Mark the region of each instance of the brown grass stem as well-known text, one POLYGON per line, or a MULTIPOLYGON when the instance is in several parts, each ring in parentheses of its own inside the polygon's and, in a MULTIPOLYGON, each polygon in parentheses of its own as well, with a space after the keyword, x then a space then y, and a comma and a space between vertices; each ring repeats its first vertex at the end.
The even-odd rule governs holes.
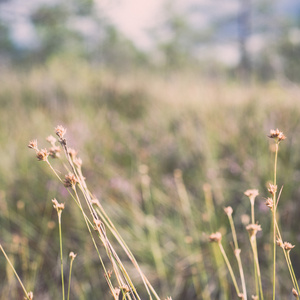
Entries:
POLYGON ((232 269, 231 265, 224 249, 221 243, 222 242, 218 242, 218 245, 223 257, 228 269, 234 285, 236 292, 239 297, 240 293, 237 283, 236 278, 232 269))
POLYGON ((0 243, 0 248, 7 261, 9 265, 13 271, 22 288, 25 295, 26 299, 31 300, 32 298, 31 299, 28 292, 27 292, 25 287, 22 281, 18 275, 14 267, 5 251, 1 244, 0 243))

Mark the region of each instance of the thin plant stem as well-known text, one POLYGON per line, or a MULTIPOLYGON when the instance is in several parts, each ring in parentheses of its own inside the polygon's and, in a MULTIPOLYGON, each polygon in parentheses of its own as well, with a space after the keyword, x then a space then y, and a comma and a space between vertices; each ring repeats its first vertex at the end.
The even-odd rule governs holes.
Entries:
POLYGON ((226 264, 232 279, 234 286, 236 290, 237 295, 239 296, 240 293, 235 276, 234 274, 230 263, 224 249, 220 241, 218 244, 221 252, 226 264))
POLYGON ((262 287, 261 276, 260 268, 259 264, 257 248, 256 237, 255 235, 251 237, 250 238, 251 246, 253 251, 255 264, 256 268, 257 279, 259 287, 259 289, 260 299, 262 300, 264 299, 262 287))
MULTIPOLYGON (((273 300, 275 300, 276 290, 276 222, 277 224, 276 219, 276 189, 273 194, 273 211, 272 209, 273 215, 272 213, 273 221, 273 300)), ((277 176, 277 161, 279 144, 280 143, 276 142, 275 147, 275 152, 274 171, 274 180, 273 185, 276 186, 277 176)))
POLYGON ((7 261, 14 273, 22 288, 25 295, 26 299, 30 300, 28 293, 26 290, 26 289, 20 278, 17 273, 13 265, 7 255, 4 249, 0 243, 0 248, 7 261))
POLYGON ((74 259, 75 258, 71 258, 70 265, 69 277, 68 288, 67 300, 69 300, 70 292, 71 278, 72 271, 72 267, 74 259))
POLYGON ((240 255, 241 250, 239 249, 236 231, 235 228, 232 216, 231 214, 228 214, 228 217, 232 233, 234 243, 235 251, 235 255, 238 263, 239 271, 241 279, 242 286, 244 298, 244 300, 247 300, 247 293, 245 280, 243 268, 241 260, 240 255))
POLYGON ((61 268, 61 272, 62 288, 62 292, 63 300, 65 299, 64 282, 63 265, 63 258, 62 245, 62 241, 61 224, 61 211, 58 211, 58 215, 59 229, 60 248, 60 252, 61 268))

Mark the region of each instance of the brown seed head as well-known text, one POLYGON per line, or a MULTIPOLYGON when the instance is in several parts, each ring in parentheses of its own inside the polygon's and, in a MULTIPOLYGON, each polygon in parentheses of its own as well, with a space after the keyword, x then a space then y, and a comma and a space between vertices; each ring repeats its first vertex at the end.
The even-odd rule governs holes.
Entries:
POLYGON ((57 146, 54 145, 54 146, 49 149, 49 154, 52 158, 56 158, 60 157, 60 153, 61 149, 57 146))
POLYGON ((210 242, 215 242, 220 243, 222 238, 222 234, 219 232, 215 232, 217 233, 213 233, 209 236, 210 242))
POLYGON ((54 136, 50 135, 46 138, 46 141, 50 143, 54 148, 56 143, 56 138, 54 136))
MULTIPOLYGON (((110 278, 111 278, 111 277, 113 273, 113 271, 112 270, 108 270, 107 273, 107 277, 110 278)), ((105 274, 105 276, 106 276, 106 275, 105 274)))
POLYGON ((299 296, 297 291, 296 291, 293 287, 292 292, 296 299, 298 299, 298 295, 299 296))
POLYGON ((64 186, 68 188, 69 187, 74 187, 76 185, 77 181, 77 180, 74 174, 72 173, 67 174, 69 175, 65 175, 64 184, 64 186))
POLYGON ((243 299, 241 300, 245 299, 244 294, 243 293, 239 293, 238 296, 238 298, 243 299))
POLYGON ((102 225, 102 222, 99 220, 94 219, 94 221, 93 221, 95 225, 94 229, 96 230, 96 231, 100 229, 102 225))
POLYGON ((35 151, 39 151, 37 147, 37 140, 36 139, 31 141, 30 141, 28 145, 28 148, 34 149, 35 151))
POLYGON ((64 203, 58 203, 58 202, 55 198, 53 199, 52 200, 52 201, 54 209, 58 210, 57 211, 57 212, 61 212, 64 208, 64 203))
POLYGON ((270 194, 274 195, 277 191, 277 185, 269 184, 269 186, 268 190, 270 194))
POLYGON ((284 242, 283 245, 285 250, 289 251, 295 247, 295 245, 292 245, 292 244, 288 242, 284 242))
POLYGON ((279 247, 284 248, 284 245, 281 239, 279 237, 276 241, 276 243, 279 247))
POLYGON ((72 160, 74 160, 76 158, 77 152, 77 151, 72 148, 67 148, 68 153, 72 160))
POLYGON ((249 234, 251 237, 256 235, 258 231, 259 231, 263 230, 261 229, 261 225, 255 224, 250 224, 246 226, 246 230, 250 233, 249 234))
POLYGON ((47 159, 49 155, 48 151, 46 150, 48 149, 40 149, 42 150, 38 151, 36 155, 39 161, 47 161, 47 159))
POLYGON ((251 204, 254 205, 254 201, 257 195, 258 197, 259 193, 257 189, 249 189, 245 191, 244 194, 248 197, 249 197, 251 204))
POLYGON ((55 132, 57 136, 61 139, 63 139, 64 136, 66 132, 66 130, 62 125, 58 125, 55 129, 55 132))
POLYGON ((240 254, 241 252, 241 249, 236 249, 235 248, 234 253, 237 258, 240 254))
POLYGON ((272 211, 273 209, 273 200, 271 198, 267 198, 265 203, 267 207, 269 207, 272 211))
POLYGON ((229 216, 231 216, 233 212, 233 210, 231 206, 226 207, 224 208, 224 212, 229 216))
POLYGON ((74 260, 76 257, 78 255, 73 252, 71 252, 70 251, 69 256, 71 259, 72 260, 74 260))
POLYGON ((96 206, 100 207, 100 203, 98 199, 94 198, 91 200, 91 204, 96 206))
POLYGON ((81 168, 82 164, 82 159, 78 157, 76 157, 73 159, 73 163, 79 168, 81 168))
POLYGON ((120 288, 121 291, 122 289, 123 293, 128 293, 130 291, 129 287, 125 284, 123 284, 120 288))
POLYGON ((119 297, 120 291, 120 289, 116 287, 115 287, 113 291, 113 294, 118 297, 119 297))
POLYGON ((270 130, 270 135, 267 137, 272 138, 274 139, 276 143, 278 143, 283 140, 286 139, 285 134, 284 136, 283 132, 279 131, 279 129, 275 129, 277 130, 270 130))
POLYGON ((26 299, 30 298, 28 299, 32 300, 33 298, 33 292, 31 291, 26 295, 28 296, 23 298, 26 299))

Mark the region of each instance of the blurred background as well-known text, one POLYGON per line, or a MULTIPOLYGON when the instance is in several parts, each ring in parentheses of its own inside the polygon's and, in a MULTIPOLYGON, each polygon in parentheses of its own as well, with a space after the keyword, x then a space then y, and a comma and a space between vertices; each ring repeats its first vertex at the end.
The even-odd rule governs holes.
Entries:
MULTIPOLYGON (((72 299, 112 299, 91 241, 87 238, 85 225, 63 186, 58 182, 45 163, 37 161, 33 151, 27 148, 29 140, 38 139, 39 148, 49 147, 45 139, 61 124, 66 127, 69 146, 76 149, 83 160, 83 171, 90 189, 101 202, 133 252, 145 273, 163 299, 171 295, 173 299, 234 299, 234 288, 216 248, 207 242, 209 233, 218 230, 224 235, 224 245, 230 258, 234 262, 227 218, 223 211, 224 206, 232 205, 242 251, 242 260, 246 263, 252 259, 245 225, 249 223, 250 201, 242 194, 249 188, 259 189, 260 194, 256 201, 257 219, 263 230, 258 239, 265 291, 271 288, 270 213, 263 202, 268 195, 266 185, 272 178, 274 155, 272 145, 267 136, 270 130, 278 127, 288 138, 280 144, 278 167, 278 186, 284 186, 278 209, 283 238, 297 246, 291 253, 296 275, 300 276, 298 211, 299 207, 300 155, 300 93, 298 85, 300 77, 300 2, 296 0, 194 0, 152 1, 148 3, 133 0, 105 1, 79 0, 58 1, 36 0, 0 0, 0 7, 0 224, 0 242, 5 248, 28 289, 33 291, 36 299, 60 299, 59 247, 56 217, 51 201, 54 197, 67 204, 63 216, 64 253, 66 257, 71 250, 78 254, 74 266, 72 299), (205 298, 205 287, 211 296, 205 298)), ((0 299, 23 299, 22 292, 4 258, 0 256, 0 299)), ((283 255, 278 251, 278 294, 285 300, 292 288, 283 255)), ((250 296, 255 292, 252 264, 245 264, 250 296)), ((141 281, 132 269, 132 275, 138 287, 141 281)), ((53 159, 53 165, 65 175, 59 163, 53 159)), ((266 291, 266 299, 271 297, 266 291)))

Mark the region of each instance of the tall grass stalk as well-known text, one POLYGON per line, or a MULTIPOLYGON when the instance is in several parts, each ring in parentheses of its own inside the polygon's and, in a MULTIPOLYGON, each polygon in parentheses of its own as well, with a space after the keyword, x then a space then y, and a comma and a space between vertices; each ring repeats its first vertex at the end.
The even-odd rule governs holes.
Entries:
POLYGON ((272 216, 273 232, 273 300, 275 300, 276 292, 276 223, 277 225, 276 217, 276 210, 277 206, 276 202, 277 198, 276 199, 277 189, 277 161, 278 157, 279 143, 286 138, 282 132, 277 129, 275 130, 271 130, 270 133, 269 137, 275 140, 275 148, 274 169, 274 174, 273 185, 270 184, 268 191, 272 194, 273 202, 272 216))
POLYGON ((105 278, 109 286, 111 292, 115 299, 117 299, 122 296, 129 300, 132 299, 141 299, 130 277, 117 253, 113 247, 106 234, 106 226, 121 245, 127 255, 141 276, 150 299, 152 299, 151 293, 159 300, 159 297, 147 279, 141 271, 137 263, 125 242, 120 237, 112 223, 98 201, 94 197, 88 189, 81 168, 82 160, 76 156, 77 152, 67 146, 67 142, 64 136, 66 129, 61 126, 57 126, 56 133, 68 163, 69 167, 62 162, 68 173, 63 181, 48 160, 49 153, 53 157, 57 158, 58 148, 55 144, 56 140, 53 136, 47 137, 47 141, 51 143, 52 147, 49 152, 45 149, 39 150, 37 146, 37 141, 30 141, 29 148, 35 149, 38 160, 46 161, 59 180, 67 189, 69 193, 81 211, 98 254, 102 265, 105 271, 105 278), (105 250, 113 269, 117 283, 116 289, 110 280, 110 276, 106 270, 105 266, 99 252, 98 247, 91 232, 91 228, 95 230, 105 250), (80 197, 77 192, 77 185, 86 204, 88 210, 90 214, 90 219, 86 214, 81 203, 80 197), (98 205, 101 211, 96 210, 98 205))
MULTIPOLYGON (((217 228, 218 224, 217 225, 216 211, 212 195, 211 186, 207 183, 203 185, 203 189, 206 209, 206 212, 208 216, 209 222, 210 232, 215 232, 217 228)), ((217 274, 219 281, 219 283, 223 291, 223 296, 225 300, 228 300, 229 288, 228 282, 226 280, 222 280, 224 276, 222 270, 224 265, 222 255, 214 243, 212 246, 212 250, 214 258, 215 266, 217 270, 217 274)))
POLYGON ((24 293, 27 300, 32 300, 33 296, 32 292, 27 292, 27 291, 22 281, 16 271, 8 256, 5 251, 2 245, 0 243, 0 248, 7 261, 9 265, 13 271, 22 288, 24 293))
MULTIPOLYGON (((278 189, 275 189, 273 193, 273 209, 272 213, 273 221, 273 300, 275 300, 276 288, 276 222, 277 224, 276 219, 276 190, 278 189)), ((275 151, 274 170, 274 178, 273 185, 276 186, 277 176, 277 164, 278 150, 279 146, 278 142, 276 142, 275 147, 275 151)))
POLYGON ((71 299, 70 298, 70 294, 71 278, 72 270, 73 262, 76 256, 77 255, 72 252, 71 251, 69 255, 70 259, 70 265, 69 276, 68 289, 67 300, 71 299))
POLYGON ((53 204, 53 205, 57 212, 58 217, 59 233, 60 254, 61 272, 62 290, 62 296, 63 300, 65 300, 64 280, 64 275, 63 260, 63 256, 62 239, 61 218, 62 212, 64 208, 64 204, 60 203, 55 199, 52 200, 53 204))
MULTIPOLYGON (((182 215, 184 219, 184 224, 186 225, 186 229, 187 233, 191 235, 194 241, 199 241, 199 233, 202 229, 200 223, 196 224, 195 218, 192 212, 192 204, 184 183, 181 170, 177 169, 174 172, 174 178, 179 198, 181 205, 181 209, 182 215)), ((203 300, 207 300, 210 299, 208 288, 208 280, 207 271, 204 262, 202 250, 200 247, 197 251, 198 261, 196 265, 197 273, 199 274, 195 274, 192 271, 192 278, 196 291, 198 286, 199 286, 198 290, 200 290, 200 295, 203 300)), ((192 244, 189 244, 189 249, 192 253, 192 244)), ((190 260, 190 264, 193 264, 191 255, 190 260)))
POLYGON ((228 217, 232 233, 234 244, 234 253, 237 260, 242 286, 244 300, 247 300, 247 292, 245 279, 244 274, 243 267, 240 255, 241 251, 241 250, 238 245, 237 235, 236 232, 232 216, 233 210, 231 207, 226 207, 224 210, 228 217))
POLYGON ((223 257, 228 269, 234 285, 236 292, 238 297, 241 297, 241 295, 234 273, 229 260, 223 247, 221 242, 222 236, 220 232, 218 232, 211 234, 209 237, 211 242, 216 242, 218 245, 221 253, 223 257))

